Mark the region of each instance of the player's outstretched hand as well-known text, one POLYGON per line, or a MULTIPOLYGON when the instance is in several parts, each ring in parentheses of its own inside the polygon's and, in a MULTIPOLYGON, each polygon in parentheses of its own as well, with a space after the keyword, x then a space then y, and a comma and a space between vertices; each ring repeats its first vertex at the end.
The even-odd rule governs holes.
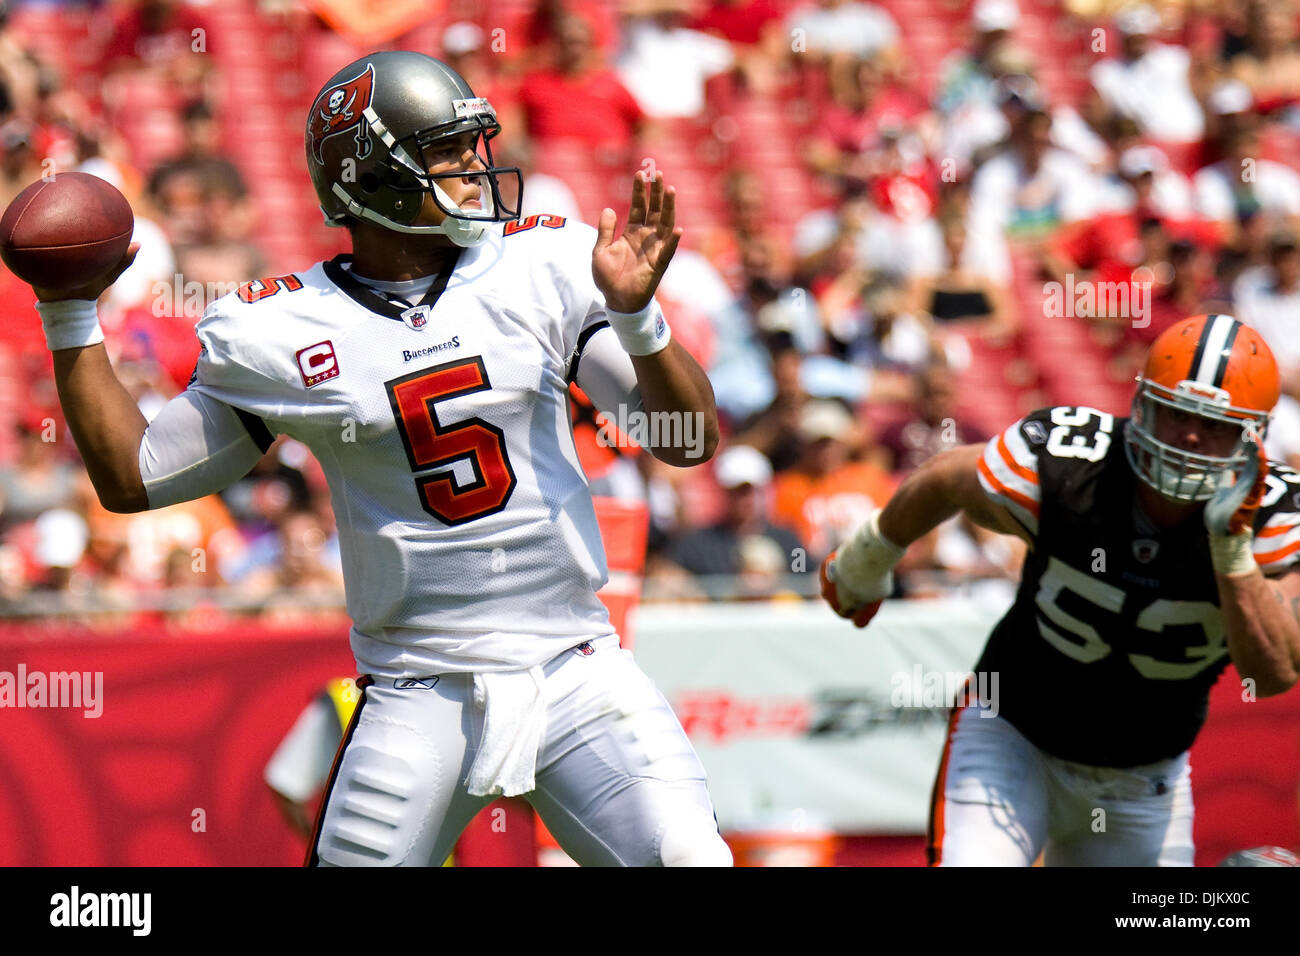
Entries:
POLYGON ((1207 529, 1212 535, 1227 536, 1240 534, 1253 528, 1254 518, 1263 496, 1269 471, 1267 456, 1258 434, 1252 430, 1242 441, 1247 455, 1247 463, 1232 485, 1219 489, 1205 506, 1204 518, 1207 529))
POLYGON ((621 235, 616 237, 617 215, 614 210, 605 207, 599 219, 597 240, 592 256, 593 278, 611 310, 623 313, 638 313, 648 305, 675 252, 683 231, 675 226, 675 189, 665 186, 662 172, 656 172, 653 179, 644 171, 638 170, 634 177, 632 200, 628 220, 621 235))
MULTIPOLYGON (((854 596, 844 591, 836 581, 835 566, 836 551, 823 560, 820 570, 821 593, 823 598, 839 616, 850 619, 859 628, 865 627, 878 611, 884 597, 864 603, 855 599, 854 596)), ((886 585, 886 594, 892 590, 892 579, 886 585)))
POLYGON ((131 243, 117 265, 102 277, 84 286, 73 289, 49 289, 33 287, 38 300, 44 302, 64 300, 85 300, 96 301, 104 291, 110 287, 133 262, 140 248, 140 243, 131 243))

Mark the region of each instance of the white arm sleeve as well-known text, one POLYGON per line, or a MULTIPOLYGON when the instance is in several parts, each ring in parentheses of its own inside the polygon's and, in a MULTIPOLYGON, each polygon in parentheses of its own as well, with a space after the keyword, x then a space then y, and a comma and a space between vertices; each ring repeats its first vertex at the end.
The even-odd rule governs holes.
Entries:
POLYGON ((139 465, 151 510, 202 497, 224 489, 247 474, 269 446, 270 434, 257 418, 250 416, 252 429, 232 407, 200 392, 190 389, 173 398, 148 425, 139 450, 139 465), (266 433, 255 439, 254 430, 266 433))
POLYGON ((598 410, 619 421, 626 420, 626 413, 643 410, 642 397, 630 356, 623 348, 615 332, 605 323, 592 328, 590 335, 582 337, 570 365, 570 376, 587 395, 598 410), (618 416, 620 405, 627 409, 623 417, 618 416))

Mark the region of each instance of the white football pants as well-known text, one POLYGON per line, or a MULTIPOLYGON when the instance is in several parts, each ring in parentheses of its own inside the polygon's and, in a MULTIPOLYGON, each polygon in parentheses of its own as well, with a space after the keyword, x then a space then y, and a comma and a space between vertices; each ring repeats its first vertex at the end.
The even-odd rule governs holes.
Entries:
MULTIPOLYGON (((719 834, 705 783, 705 771, 668 703, 613 636, 564 652, 543 666, 547 723, 538 755, 535 790, 525 795, 563 849, 581 865, 731 865, 731 853, 719 834)), ((475 703, 472 674, 445 674, 425 687, 396 689, 391 679, 369 684, 344 741, 326 795, 309 866, 440 866, 470 819, 494 798, 470 795, 465 784, 483 731, 484 709, 475 703)))
POLYGON ((953 717, 932 798, 927 849, 931 866, 1031 866, 1042 851, 1046 866, 1193 866, 1193 809, 1188 753, 1147 765, 1121 769, 1090 766, 1063 760, 1043 753, 1002 717, 980 717, 979 706, 961 708, 953 717))

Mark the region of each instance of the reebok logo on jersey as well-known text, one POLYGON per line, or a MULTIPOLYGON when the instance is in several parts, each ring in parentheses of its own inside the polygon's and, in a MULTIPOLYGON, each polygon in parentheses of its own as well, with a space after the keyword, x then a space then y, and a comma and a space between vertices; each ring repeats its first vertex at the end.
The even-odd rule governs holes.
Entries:
POLYGON ((440 678, 436 675, 430 675, 422 678, 409 678, 395 679, 393 685, 395 689, 433 689, 437 684, 440 678))
POLYGON ((1040 445, 1046 442, 1048 437, 1045 427, 1039 422, 1033 420, 1025 422, 1022 426, 1022 430, 1027 440, 1031 443, 1040 445))
POLYGON ((338 363, 332 343, 327 340, 297 351, 296 357, 305 387, 310 388, 338 376, 340 372, 338 363))
POLYGON ((459 348, 460 346, 459 336, 455 336, 447 341, 424 348, 413 350, 403 350, 402 354, 404 362, 409 362, 415 359, 430 355, 450 349, 459 348))

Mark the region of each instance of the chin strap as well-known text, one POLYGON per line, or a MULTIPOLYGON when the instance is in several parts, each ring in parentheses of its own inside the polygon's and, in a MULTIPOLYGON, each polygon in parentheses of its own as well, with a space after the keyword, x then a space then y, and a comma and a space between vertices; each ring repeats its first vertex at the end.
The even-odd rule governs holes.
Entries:
MULTIPOLYGON (((487 222, 492 220, 465 219, 446 215, 443 222, 437 226, 431 227, 431 231, 444 235, 459 247, 471 247, 482 243, 488 236, 487 222)), ((440 207, 444 209, 458 208, 436 182, 432 182, 430 187, 440 207)), ((485 196, 483 210, 486 216, 491 217, 495 215, 491 196, 480 191, 485 196)))
MULTIPOLYGON (((437 225, 413 226, 400 224, 381 215, 355 201, 339 184, 335 183, 332 189, 345 205, 346 213, 356 218, 376 223, 386 229, 410 235, 443 235, 456 245, 464 248, 481 244, 488 236, 488 226, 494 219, 466 219, 445 215, 443 222, 437 225)), ((437 184, 430 185, 441 208, 458 208, 437 184)), ((484 208, 488 215, 494 215, 494 207, 489 195, 484 208)), ((327 225, 339 225, 327 219, 327 225)))
POLYGON ((482 224, 459 219, 448 217, 443 224, 423 230, 430 234, 444 235, 457 246, 464 248, 480 245, 487 237, 486 227, 482 224))

